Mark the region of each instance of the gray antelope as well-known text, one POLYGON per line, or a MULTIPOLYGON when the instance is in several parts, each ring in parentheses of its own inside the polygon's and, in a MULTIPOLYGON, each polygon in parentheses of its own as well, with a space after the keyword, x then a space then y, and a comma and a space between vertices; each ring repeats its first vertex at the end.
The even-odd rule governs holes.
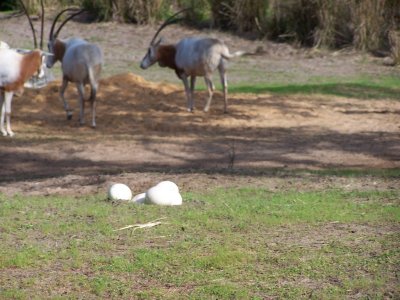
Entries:
POLYGON ((59 60, 62 65, 62 72, 63 80, 60 92, 60 97, 64 105, 68 120, 72 119, 72 112, 64 96, 64 94, 69 82, 75 83, 78 91, 80 112, 79 119, 80 125, 84 125, 84 109, 85 105, 84 92, 84 85, 90 84, 90 95, 89 100, 91 104, 92 119, 91 126, 96 128, 96 96, 98 88, 98 82, 102 68, 104 63, 102 51, 98 45, 90 43, 80 38, 59 39, 58 36, 61 30, 66 23, 77 15, 81 14, 84 10, 77 11, 72 9, 65 9, 56 16, 52 24, 49 36, 48 47, 49 52, 54 55, 47 60, 47 67, 50 68, 59 60), (54 31, 57 20, 67 11, 72 11, 73 13, 63 21, 56 31, 54 31))
MULTIPOLYGON (((33 76, 41 78, 45 75, 46 53, 39 49, 37 49, 36 34, 29 16, 22 1, 20 2, 28 19, 33 33, 34 43, 35 50, 21 53, 14 49, 12 49, 4 42, 0 48, 0 106, 1 110, 0 125, 0 129, 3 136, 14 136, 14 133, 11 128, 11 105, 14 93, 20 95, 24 92, 24 83, 33 76), (3 127, 6 120, 6 128, 3 127)), ((41 27, 43 33, 43 17, 42 19, 41 27)), ((43 34, 41 37, 41 45, 43 38, 43 34)), ((43 5, 42 7, 42 16, 43 14, 43 5)))
POLYGON ((141 62, 140 67, 145 70, 158 61, 159 67, 167 67, 173 69, 177 75, 183 82, 187 99, 187 103, 188 111, 192 112, 194 109, 194 103, 193 94, 195 86, 196 77, 200 76, 204 77, 209 95, 204 109, 205 113, 209 110, 214 90, 214 86, 212 80, 212 74, 217 68, 223 88, 224 100, 224 113, 227 113, 227 98, 228 88, 226 72, 226 60, 246 54, 241 51, 230 53, 227 46, 221 40, 214 38, 192 37, 184 38, 176 44, 162 44, 162 38, 156 40, 158 35, 165 27, 178 21, 176 16, 186 10, 186 9, 175 14, 164 22, 158 29, 151 41, 147 52, 141 62), (189 76, 190 78, 190 86, 189 83, 189 76))

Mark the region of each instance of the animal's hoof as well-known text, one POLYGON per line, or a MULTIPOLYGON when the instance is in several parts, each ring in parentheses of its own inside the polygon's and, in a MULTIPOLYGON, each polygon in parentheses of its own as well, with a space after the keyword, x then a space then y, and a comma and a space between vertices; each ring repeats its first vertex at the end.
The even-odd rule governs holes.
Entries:
POLYGON ((2 130, 1 132, 3 136, 8 136, 13 137, 15 135, 13 131, 9 130, 5 131, 7 130, 2 130))
POLYGON ((67 116, 67 120, 71 120, 72 118, 72 114, 68 114, 67 116))

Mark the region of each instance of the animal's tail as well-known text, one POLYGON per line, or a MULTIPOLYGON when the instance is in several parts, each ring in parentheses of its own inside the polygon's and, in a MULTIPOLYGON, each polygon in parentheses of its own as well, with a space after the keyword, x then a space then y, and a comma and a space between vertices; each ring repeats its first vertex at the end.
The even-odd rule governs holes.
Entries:
POLYGON ((244 55, 248 55, 250 53, 243 51, 237 51, 233 53, 229 53, 229 50, 226 51, 225 50, 223 54, 222 52, 222 57, 229 60, 230 59, 235 57, 239 57, 244 55))
POLYGON ((98 83, 94 73, 93 67, 91 67, 87 65, 88 76, 89 78, 89 82, 91 86, 91 90, 90 99, 93 100, 95 99, 98 86, 98 83))
POLYGON ((87 70, 90 84, 95 87, 97 87, 97 80, 94 73, 93 67, 91 67, 87 65, 87 70))

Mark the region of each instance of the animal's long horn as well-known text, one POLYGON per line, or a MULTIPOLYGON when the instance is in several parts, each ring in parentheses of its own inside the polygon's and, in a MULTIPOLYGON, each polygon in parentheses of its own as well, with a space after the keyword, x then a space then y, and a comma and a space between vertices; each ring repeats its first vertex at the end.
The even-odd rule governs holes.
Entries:
POLYGON ((43 42, 44 26, 44 9, 43 0, 39 1, 41 2, 41 28, 40 45, 40 49, 44 50, 43 49, 43 42))
POLYGON ((35 30, 31 19, 25 6, 22 0, 19 1, 22 7, 24 12, 28 19, 30 26, 32 30, 34 43, 34 48, 37 48, 37 42, 35 30))
POLYGON ((176 16, 177 16, 185 11, 192 9, 190 8, 186 8, 184 9, 179 11, 170 17, 165 21, 164 22, 158 29, 150 43, 151 44, 153 44, 157 37, 160 32, 166 27, 181 20, 183 18, 176 18, 176 16))
POLYGON ((77 12, 71 15, 63 21, 63 22, 58 28, 54 36, 54 38, 57 38, 58 35, 65 24, 70 20, 76 16, 84 12, 85 10, 86 12, 86 9, 82 9, 77 12))
POLYGON ((76 11, 76 9, 68 8, 65 9, 58 13, 56 17, 54 19, 52 23, 49 35, 49 40, 52 40, 54 38, 53 34, 55 26, 58 20, 61 16, 63 14, 68 11, 76 11))
POLYGON ((67 11, 73 10, 69 8, 66 9, 65 9, 58 13, 57 15, 54 19, 52 23, 51 28, 49 34, 49 40, 52 40, 53 38, 53 34, 55 25, 61 15, 67 11))

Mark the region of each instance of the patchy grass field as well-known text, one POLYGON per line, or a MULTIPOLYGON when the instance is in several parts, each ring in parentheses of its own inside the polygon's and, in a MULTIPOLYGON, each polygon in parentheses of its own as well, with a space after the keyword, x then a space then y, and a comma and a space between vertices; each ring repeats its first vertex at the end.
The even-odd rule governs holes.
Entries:
POLYGON ((5 298, 21 299, 68 298, 89 298, 94 297, 128 299, 248 299, 283 298, 287 299, 312 298, 318 299, 347 298, 395 298, 399 296, 398 275, 399 252, 400 191, 346 191, 338 189, 306 192, 290 191, 271 191, 266 188, 242 188, 232 189, 216 188, 206 193, 184 193, 185 206, 171 208, 111 203, 101 195, 75 198, 66 196, 28 197, 19 195, 9 198, 2 196, 0 200, 0 216, 2 240, 0 247, 0 297, 5 298), (163 224, 153 228, 115 231, 125 225, 151 222, 159 218, 163 224))
MULTIPOLYGON (((261 49, 258 55, 243 57, 229 63, 229 114, 222 114, 222 94, 217 92, 208 114, 201 112, 206 94, 200 79, 196 93, 196 113, 186 113, 183 88, 171 71, 155 66, 144 72, 138 66, 156 27, 112 23, 88 24, 70 22, 63 30, 62 36, 79 36, 100 44, 105 53, 106 62, 98 96, 97 130, 76 124, 77 94, 71 84, 66 95, 75 111, 73 121, 67 121, 58 96, 59 79, 40 90, 27 90, 13 101, 12 124, 16 137, 0 139, 0 299, 310 299, 399 299, 400 199, 400 75, 398 67, 385 67, 379 59, 347 49, 336 52, 294 48, 288 45, 249 40, 221 32, 199 31, 174 25, 164 32, 167 40, 173 42, 187 35, 210 35, 224 39, 232 51, 261 49), (107 186, 119 181, 131 187, 136 195, 162 180, 173 180, 180 188, 184 199, 183 206, 171 208, 114 203, 106 201, 107 186), (147 223, 159 219, 162 225, 150 228, 114 231, 127 225, 147 223)), ((26 20, 22 18, 0 19, 0 39, 16 47, 30 47, 31 39, 26 20)), ((54 69, 55 79, 61 78, 58 64, 54 69)))

